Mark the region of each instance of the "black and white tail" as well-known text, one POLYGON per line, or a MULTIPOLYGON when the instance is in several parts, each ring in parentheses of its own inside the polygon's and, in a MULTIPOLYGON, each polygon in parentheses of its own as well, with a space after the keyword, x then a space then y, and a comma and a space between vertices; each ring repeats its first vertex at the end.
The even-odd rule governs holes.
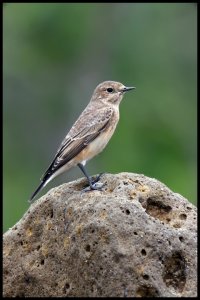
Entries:
POLYGON ((41 183, 40 184, 32 195, 30 199, 28 201, 29 203, 33 202, 33 201, 35 197, 38 193, 39 191, 43 189, 46 185, 52 178, 51 179, 51 174, 45 174, 45 175, 42 179, 41 183))

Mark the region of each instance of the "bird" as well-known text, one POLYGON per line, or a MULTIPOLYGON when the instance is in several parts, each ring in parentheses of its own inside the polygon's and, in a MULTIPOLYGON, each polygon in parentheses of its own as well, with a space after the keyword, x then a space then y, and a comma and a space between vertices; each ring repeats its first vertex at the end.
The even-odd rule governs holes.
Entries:
POLYGON ((88 180, 89 190, 100 190, 101 188, 95 182, 99 180, 100 176, 93 182, 92 179, 88 174, 85 168, 86 162, 101 152, 105 147, 114 133, 119 120, 119 105, 123 97, 126 92, 135 89, 135 87, 127 87, 120 82, 112 81, 104 81, 95 88, 90 101, 77 120, 66 135, 59 147, 53 160, 40 180, 41 182, 28 201, 31 203, 39 192, 41 190, 54 178, 73 167, 78 166, 88 180))

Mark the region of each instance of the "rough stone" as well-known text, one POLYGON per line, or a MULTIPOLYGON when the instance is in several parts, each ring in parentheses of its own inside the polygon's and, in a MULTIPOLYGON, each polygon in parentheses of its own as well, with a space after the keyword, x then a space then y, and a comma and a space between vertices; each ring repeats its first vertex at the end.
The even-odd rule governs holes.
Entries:
POLYGON ((133 297, 195 297, 197 293, 197 269, 196 208, 182 196, 173 192, 162 183, 155 179, 132 173, 121 173, 116 175, 106 174, 102 176, 101 180, 105 185, 102 191, 81 192, 86 183, 85 178, 56 187, 32 204, 21 220, 4 234, 3 279, 3 288, 4 297, 56 297, 75 296, 79 297, 110 296, 133 297))

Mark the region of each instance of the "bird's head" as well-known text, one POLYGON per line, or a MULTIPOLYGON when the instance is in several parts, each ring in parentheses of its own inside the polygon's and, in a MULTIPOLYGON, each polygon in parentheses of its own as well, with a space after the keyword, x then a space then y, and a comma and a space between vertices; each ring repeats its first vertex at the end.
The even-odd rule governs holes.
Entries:
POLYGON ((99 102, 100 101, 106 103, 111 103, 117 105, 120 103, 123 97, 126 92, 131 90, 135 88, 136 87, 127 87, 122 84, 123 83, 112 81, 104 81, 97 86, 93 93, 91 101, 93 102, 95 101, 99 102))

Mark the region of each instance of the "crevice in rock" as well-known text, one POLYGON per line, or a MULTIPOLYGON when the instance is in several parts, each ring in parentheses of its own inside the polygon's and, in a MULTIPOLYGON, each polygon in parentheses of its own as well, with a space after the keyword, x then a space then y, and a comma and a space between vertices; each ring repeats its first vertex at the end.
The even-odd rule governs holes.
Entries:
POLYGON ((176 290, 180 292, 182 292, 184 288, 186 281, 186 262, 184 257, 182 253, 177 251, 176 251, 169 257, 165 258, 164 263, 163 279, 167 287, 172 287, 176 290))

